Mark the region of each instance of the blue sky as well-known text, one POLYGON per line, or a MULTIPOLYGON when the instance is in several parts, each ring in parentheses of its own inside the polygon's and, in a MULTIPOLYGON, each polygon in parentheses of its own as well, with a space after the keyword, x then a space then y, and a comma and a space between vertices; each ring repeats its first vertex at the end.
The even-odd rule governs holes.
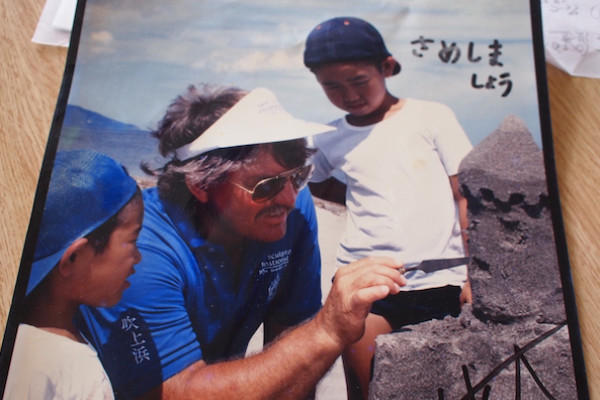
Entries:
POLYGON ((507 115, 513 114, 523 119, 539 145, 540 133, 528 2, 523 0, 493 1, 472 1, 420 0, 408 1, 370 0, 351 2, 339 0, 318 1, 264 0, 213 1, 181 0, 88 0, 73 84, 68 103, 79 105, 123 122, 146 128, 153 128, 170 102, 190 84, 204 83, 239 86, 245 89, 262 86, 272 89, 290 112, 305 119, 326 122, 341 116, 341 112, 329 103, 312 75, 302 64, 304 41, 309 31, 320 22, 334 16, 357 16, 372 22, 384 36, 388 48, 403 66, 402 73, 387 80, 389 90, 398 97, 413 97, 439 101, 449 105, 454 110, 474 144, 493 131, 507 115), (477 74, 477 83, 485 83, 490 75, 496 78, 507 73, 513 87, 509 95, 501 97, 506 87, 495 84, 495 89, 476 89, 470 86, 472 75, 477 74), (461 53, 457 61, 445 63, 438 56, 443 39, 448 47, 455 42, 461 53), (489 46, 496 38, 502 46, 499 60, 504 66, 490 66, 489 46), (434 40, 420 58, 411 53, 419 47, 410 43, 421 36, 434 40), (481 60, 475 64, 467 59, 469 42, 481 60))

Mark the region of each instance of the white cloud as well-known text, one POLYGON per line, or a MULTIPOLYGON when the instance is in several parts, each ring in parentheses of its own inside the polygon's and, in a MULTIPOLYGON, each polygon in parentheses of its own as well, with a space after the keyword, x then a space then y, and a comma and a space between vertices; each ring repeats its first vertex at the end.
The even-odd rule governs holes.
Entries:
POLYGON ((302 50, 300 46, 296 46, 292 48, 272 50, 267 51, 261 50, 252 50, 242 54, 237 52, 233 53, 221 50, 212 52, 208 58, 209 62, 202 60, 198 61, 193 64, 197 67, 210 68, 219 73, 232 73, 230 72, 246 73, 260 71, 275 71, 298 70, 302 63, 302 50))
POLYGON ((111 44, 114 40, 113 35, 109 32, 105 30, 101 31, 97 31, 90 34, 90 38, 92 41, 105 46, 111 44))
POLYGON ((114 41, 113 35, 109 32, 105 30, 100 31, 91 32, 90 37, 89 52, 94 55, 102 55, 111 54, 115 52, 113 45, 114 41))
POLYGON ((98 56, 103 55, 112 54, 114 53, 114 49, 104 46, 90 46, 89 52, 94 55, 98 56))

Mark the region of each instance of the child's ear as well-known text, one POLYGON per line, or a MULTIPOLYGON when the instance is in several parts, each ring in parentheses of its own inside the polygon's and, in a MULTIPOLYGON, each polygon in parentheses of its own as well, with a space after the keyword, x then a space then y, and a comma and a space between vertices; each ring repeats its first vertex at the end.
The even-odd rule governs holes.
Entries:
POLYGON ((397 62, 396 61, 393 57, 394 56, 388 56, 383 60, 382 65, 382 72, 385 78, 392 76, 397 62))
POLYGON ((206 190, 202 189, 195 185, 189 180, 187 176, 186 175, 185 182, 188 189, 196 199, 202 203, 207 203, 208 201, 208 194, 206 190))
POLYGON ((72 243, 65 251, 62 256, 59 262, 58 267, 59 273, 63 276, 68 276, 72 275, 76 268, 76 264, 81 257, 84 250, 89 244, 89 240, 86 238, 79 238, 72 243))

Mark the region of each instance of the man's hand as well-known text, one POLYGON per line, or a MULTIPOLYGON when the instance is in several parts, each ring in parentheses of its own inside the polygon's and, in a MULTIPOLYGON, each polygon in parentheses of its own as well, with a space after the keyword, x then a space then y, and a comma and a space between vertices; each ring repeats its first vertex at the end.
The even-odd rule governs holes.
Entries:
POLYGON ((401 265, 388 258, 367 258, 339 269, 328 297, 323 307, 312 320, 283 333, 261 352, 247 358, 210 364, 199 361, 175 375, 147 394, 145 398, 155 398, 179 400, 200 398, 207 399, 238 398, 249 399, 304 399, 311 393, 318 381, 327 371, 347 345, 359 339, 364 332, 366 319, 372 303, 398 291, 406 282, 399 270, 401 265))
POLYGON ((373 302, 384 298, 390 294, 395 294, 400 291, 400 287, 406 285, 406 280, 399 270, 403 265, 389 258, 383 257, 369 257, 339 268, 335 276, 331 290, 322 309, 315 318, 315 322, 326 332, 341 349, 359 339, 363 334, 365 327, 365 320, 373 302))

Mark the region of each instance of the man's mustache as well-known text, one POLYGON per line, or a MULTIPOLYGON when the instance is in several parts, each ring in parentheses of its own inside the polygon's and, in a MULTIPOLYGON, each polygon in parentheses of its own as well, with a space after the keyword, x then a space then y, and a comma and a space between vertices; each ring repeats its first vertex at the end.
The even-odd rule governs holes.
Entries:
POLYGON ((275 213, 279 213, 284 212, 288 215, 292 210, 292 208, 290 207, 285 206, 281 205, 272 205, 258 212, 256 216, 257 218, 261 216, 270 214, 275 213))

